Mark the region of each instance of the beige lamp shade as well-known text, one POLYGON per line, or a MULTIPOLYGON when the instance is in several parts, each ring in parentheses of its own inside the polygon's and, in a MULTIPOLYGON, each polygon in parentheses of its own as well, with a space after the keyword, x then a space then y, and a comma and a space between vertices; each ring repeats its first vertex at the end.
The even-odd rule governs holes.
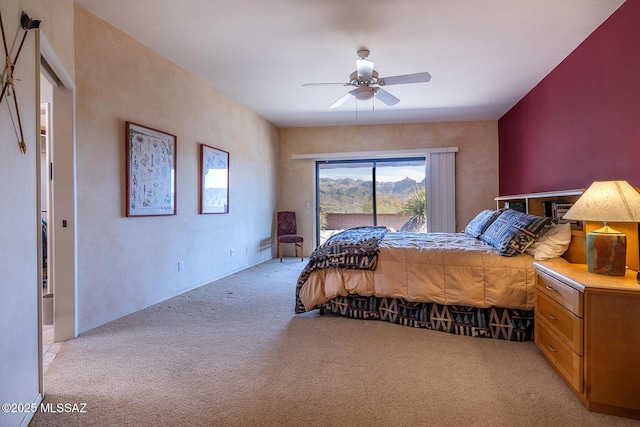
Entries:
POLYGON ((563 219, 570 220, 612 222, 640 222, 640 194, 627 181, 596 181, 590 186, 564 215, 563 219))
POLYGON ((611 228, 607 223, 640 222, 640 194, 629 184, 625 181, 596 181, 586 190, 563 217, 563 219, 574 220, 603 222, 605 227, 589 232, 586 237, 587 266, 590 273, 612 276, 624 276, 626 271, 626 248, 627 244, 625 234, 611 228))

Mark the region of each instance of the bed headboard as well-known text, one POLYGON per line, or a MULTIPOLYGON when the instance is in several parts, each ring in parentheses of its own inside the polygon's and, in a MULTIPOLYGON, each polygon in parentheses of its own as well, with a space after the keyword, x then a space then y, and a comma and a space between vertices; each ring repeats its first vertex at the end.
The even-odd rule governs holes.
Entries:
MULTIPOLYGON (((554 203, 574 203, 580 196, 585 189, 568 190, 495 197, 497 208, 508 207, 521 210, 534 215, 544 216, 549 214, 549 207, 554 203)), ((586 235, 591 231, 602 227, 603 223, 593 222, 581 222, 572 231, 572 239, 569 248, 563 257, 572 263, 586 264, 586 235)), ((636 271, 640 271, 640 253, 639 228, 637 223, 609 223, 611 227, 626 234, 627 240, 627 267, 636 271)))

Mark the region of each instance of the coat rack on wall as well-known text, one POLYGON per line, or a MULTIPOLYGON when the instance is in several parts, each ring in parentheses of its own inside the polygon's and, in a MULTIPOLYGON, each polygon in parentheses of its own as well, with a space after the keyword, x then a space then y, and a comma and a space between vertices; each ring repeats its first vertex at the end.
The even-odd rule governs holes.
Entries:
POLYGON ((2 90, 0 94, 0 106, 6 93, 7 98, 7 105, 17 139, 19 147, 22 153, 25 154, 27 148, 24 139, 16 92, 14 74, 15 66, 28 33, 30 29, 35 29, 39 27, 41 21, 32 19, 23 11, 21 17, 21 27, 24 31, 22 39, 13 60, 11 58, 11 53, 18 38, 18 33, 9 51, 1 12, 0 15, 0 27, 3 42, 6 61, 4 69, 2 73, 2 90), (15 108, 15 114, 18 126, 16 129, 16 122, 8 97, 13 96, 15 108))

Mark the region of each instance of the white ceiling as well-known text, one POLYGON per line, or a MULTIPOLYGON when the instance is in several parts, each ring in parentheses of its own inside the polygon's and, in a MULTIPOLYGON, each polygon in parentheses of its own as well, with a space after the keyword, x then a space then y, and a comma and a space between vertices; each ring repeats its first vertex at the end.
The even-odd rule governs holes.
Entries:
POLYGON ((539 82, 625 1, 622 0, 352 0, 75 0, 78 4, 280 127, 388 123, 402 123, 498 119, 539 82), (355 69, 356 51, 362 47, 367 47, 380 77, 428 71, 433 76, 430 83, 387 86, 386 90, 402 100, 391 108, 380 102, 350 100, 339 108, 331 110, 327 107, 352 88, 340 86, 302 87, 303 82, 345 82, 355 69))

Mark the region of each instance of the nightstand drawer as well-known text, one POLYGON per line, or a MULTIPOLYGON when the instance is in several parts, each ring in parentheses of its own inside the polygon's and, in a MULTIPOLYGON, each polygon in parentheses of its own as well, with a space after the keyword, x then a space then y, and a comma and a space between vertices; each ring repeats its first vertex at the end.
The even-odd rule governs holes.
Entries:
POLYGON ((566 308, 574 314, 579 317, 583 316, 582 298, 583 294, 579 291, 545 274, 538 271, 536 287, 540 291, 562 306, 566 308))
POLYGON ((543 325, 537 324, 535 328, 535 341, 543 354, 564 378, 574 389, 578 393, 582 393, 583 379, 583 358, 574 352, 558 337, 543 325))
POLYGON ((547 328, 554 332, 579 355, 583 355, 583 319, 576 316, 565 308, 554 301, 538 289, 535 295, 535 310, 537 323, 544 323, 547 328))

